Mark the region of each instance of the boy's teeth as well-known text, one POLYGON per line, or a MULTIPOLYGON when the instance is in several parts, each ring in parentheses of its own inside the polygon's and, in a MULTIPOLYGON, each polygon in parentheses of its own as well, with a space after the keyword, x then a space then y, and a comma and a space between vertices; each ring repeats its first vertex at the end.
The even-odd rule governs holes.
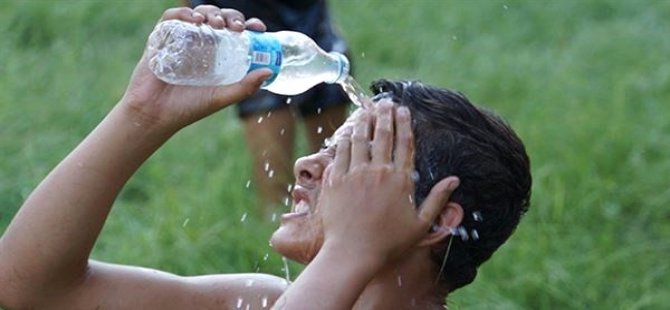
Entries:
POLYGON ((309 212, 309 206, 303 201, 302 201, 296 205, 295 212, 300 213, 305 212, 309 212))

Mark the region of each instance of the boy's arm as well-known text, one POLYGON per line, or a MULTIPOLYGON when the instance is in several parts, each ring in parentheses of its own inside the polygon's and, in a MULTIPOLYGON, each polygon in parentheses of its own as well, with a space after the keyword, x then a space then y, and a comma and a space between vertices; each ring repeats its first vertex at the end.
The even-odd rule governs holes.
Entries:
MULTIPOLYGON (((149 69, 146 54, 136 67, 124 97, 92 132, 41 182, 24 203, 0 239, 0 306, 11 308, 59 307, 74 304, 88 308, 93 304, 79 304, 91 299, 87 294, 96 291, 123 296, 123 287, 111 282, 125 280, 113 275, 112 266, 99 270, 100 264, 89 264, 89 255, 108 215, 115 199, 124 184, 147 158, 178 130, 253 93, 268 75, 267 71, 253 71, 237 84, 221 87, 186 87, 169 85, 157 79, 149 69), (105 290, 113 286, 117 290, 105 290)), ((162 19, 178 19, 198 23, 205 22, 219 12, 222 18, 214 20, 219 28, 227 27, 240 32, 244 27, 242 15, 237 11, 206 8, 199 13, 187 8, 171 9, 165 12, 162 19)), ((147 288, 153 279, 174 289, 180 286, 180 281, 175 281, 176 277, 157 273, 144 273, 137 269, 128 268, 119 273, 136 284, 143 283, 147 288)), ((264 26, 255 20, 246 25, 263 31, 264 26)), ((126 291, 131 295, 138 292, 129 284, 126 291)))

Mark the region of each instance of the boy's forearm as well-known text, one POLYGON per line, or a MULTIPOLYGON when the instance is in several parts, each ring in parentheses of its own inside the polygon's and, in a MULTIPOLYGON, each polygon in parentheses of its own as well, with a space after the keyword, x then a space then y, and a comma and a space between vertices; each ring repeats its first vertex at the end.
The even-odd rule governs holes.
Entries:
POLYGON ((365 251, 351 251, 345 247, 324 245, 319 253, 275 304, 273 309, 351 309, 358 299, 365 288, 377 272, 384 264, 381 256, 375 255, 365 251))
POLYGON ((41 285, 53 286, 66 285, 84 275, 89 255, 115 199, 124 184, 148 157, 171 136, 172 132, 147 126, 122 104, 118 104, 92 132, 60 163, 56 166, 27 199, 0 240, 0 284, 7 280, 14 286, 23 284, 35 290, 50 289, 41 285))

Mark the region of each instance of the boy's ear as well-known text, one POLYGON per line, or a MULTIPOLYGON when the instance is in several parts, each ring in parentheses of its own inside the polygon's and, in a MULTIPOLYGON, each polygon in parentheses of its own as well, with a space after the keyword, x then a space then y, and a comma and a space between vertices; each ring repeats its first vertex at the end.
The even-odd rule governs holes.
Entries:
POLYGON ((452 234, 452 231, 459 226, 462 221, 464 212, 462 207, 459 203, 453 202, 448 202, 444 207, 436 219, 432 229, 425 235, 423 239, 419 241, 419 246, 431 246, 441 241, 445 238, 452 234))

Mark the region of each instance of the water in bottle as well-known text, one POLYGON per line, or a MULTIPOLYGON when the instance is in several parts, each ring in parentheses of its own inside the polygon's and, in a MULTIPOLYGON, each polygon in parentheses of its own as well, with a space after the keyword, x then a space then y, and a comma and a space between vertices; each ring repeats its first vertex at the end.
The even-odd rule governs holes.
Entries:
POLYGON ((270 68, 274 73, 261 87, 275 93, 285 95, 294 95, 299 94, 320 83, 338 83, 342 85, 351 85, 353 80, 349 75, 349 62, 345 56, 337 52, 326 53, 309 37, 301 33, 289 31, 283 31, 272 33, 261 33, 250 31, 236 32, 225 29, 214 29, 204 24, 198 25, 170 19, 157 25, 149 39, 148 47, 150 55, 149 65, 158 78, 168 83, 179 85, 206 86, 223 85, 234 83, 242 79, 249 71, 261 68, 270 68))

